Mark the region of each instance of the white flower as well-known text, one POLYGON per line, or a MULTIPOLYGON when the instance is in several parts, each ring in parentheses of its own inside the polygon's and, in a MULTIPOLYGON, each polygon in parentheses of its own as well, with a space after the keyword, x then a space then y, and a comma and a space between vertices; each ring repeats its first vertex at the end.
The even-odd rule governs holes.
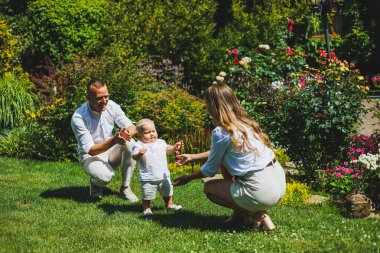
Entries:
POLYGON ((277 89, 281 89, 283 86, 284 82, 282 81, 275 81, 271 83, 271 85, 272 89, 276 90, 277 89))
POLYGON ((239 64, 246 68, 250 67, 249 66, 250 61, 251 63, 251 58, 247 57, 243 57, 239 62, 239 64))
POLYGON ((269 50, 270 48, 270 46, 266 44, 260 44, 258 47, 262 49, 264 49, 269 50))
POLYGON ((365 165, 366 169, 375 171, 379 169, 380 167, 380 154, 373 154, 367 153, 369 154, 363 154, 358 157, 358 161, 365 165))
POLYGON ((226 73, 223 71, 222 70, 219 74, 219 76, 224 77, 226 76, 226 73))
POLYGON ((223 81, 224 81, 224 77, 222 76, 218 76, 217 75, 216 80, 220 82, 223 81))

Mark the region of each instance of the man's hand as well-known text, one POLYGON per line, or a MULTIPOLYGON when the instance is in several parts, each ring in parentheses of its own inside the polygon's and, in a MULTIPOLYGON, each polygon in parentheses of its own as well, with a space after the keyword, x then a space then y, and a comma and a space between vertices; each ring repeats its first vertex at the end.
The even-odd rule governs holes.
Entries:
POLYGON ((128 130, 129 129, 123 128, 122 128, 120 132, 122 137, 127 141, 130 141, 132 137, 131 136, 128 130))
POLYGON ((117 132, 116 134, 115 132, 114 139, 114 140, 117 144, 124 145, 126 144, 126 139, 122 137, 123 136, 119 133, 121 132, 117 132))

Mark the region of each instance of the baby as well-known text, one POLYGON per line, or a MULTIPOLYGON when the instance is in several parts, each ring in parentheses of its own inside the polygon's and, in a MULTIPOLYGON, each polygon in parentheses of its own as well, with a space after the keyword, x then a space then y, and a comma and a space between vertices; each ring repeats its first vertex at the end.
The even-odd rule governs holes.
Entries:
POLYGON ((183 141, 179 141, 173 146, 168 145, 164 140, 158 138, 154 122, 149 119, 140 119, 136 125, 139 139, 133 149, 132 158, 138 161, 138 167, 140 174, 140 181, 142 197, 143 215, 151 215, 152 211, 150 207, 150 202, 155 198, 157 190, 159 191, 164 200, 166 208, 170 210, 179 210, 183 207, 172 203, 173 187, 170 177, 170 171, 168 170, 167 155, 182 149, 184 144, 183 141))

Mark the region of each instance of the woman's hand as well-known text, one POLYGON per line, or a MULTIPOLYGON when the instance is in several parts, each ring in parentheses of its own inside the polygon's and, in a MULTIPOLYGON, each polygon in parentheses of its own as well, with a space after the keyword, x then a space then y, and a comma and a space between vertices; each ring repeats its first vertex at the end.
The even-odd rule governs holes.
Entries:
POLYGON ((173 186, 178 186, 186 184, 190 181, 191 181, 190 177, 187 175, 183 175, 179 177, 175 179, 174 179, 173 183, 172 181, 173 186))
POLYGON ((175 163, 179 165, 183 165, 188 163, 192 161, 193 161, 192 156, 189 154, 180 154, 182 155, 177 155, 176 158, 175 163))

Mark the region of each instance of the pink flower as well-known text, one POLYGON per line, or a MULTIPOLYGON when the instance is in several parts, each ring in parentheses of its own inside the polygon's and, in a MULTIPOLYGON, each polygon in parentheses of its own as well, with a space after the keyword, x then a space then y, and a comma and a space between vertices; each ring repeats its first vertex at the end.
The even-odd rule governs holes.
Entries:
POLYGON ((293 52, 289 46, 286 50, 286 53, 289 55, 293 54, 293 52))
POLYGON ((235 50, 234 48, 231 52, 232 55, 237 56, 239 52, 239 50, 235 48, 235 50))
POLYGON ((293 26, 289 26, 288 29, 291 33, 293 30, 293 26))
POLYGON ((357 157, 356 159, 355 157, 351 159, 351 162, 357 161, 357 157))
POLYGON ((336 178, 341 178, 342 174, 338 172, 337 174, 336 172, 336 178))
POLYGON ((348 162, 344 162, 344 166, 348 166, 348 162))

